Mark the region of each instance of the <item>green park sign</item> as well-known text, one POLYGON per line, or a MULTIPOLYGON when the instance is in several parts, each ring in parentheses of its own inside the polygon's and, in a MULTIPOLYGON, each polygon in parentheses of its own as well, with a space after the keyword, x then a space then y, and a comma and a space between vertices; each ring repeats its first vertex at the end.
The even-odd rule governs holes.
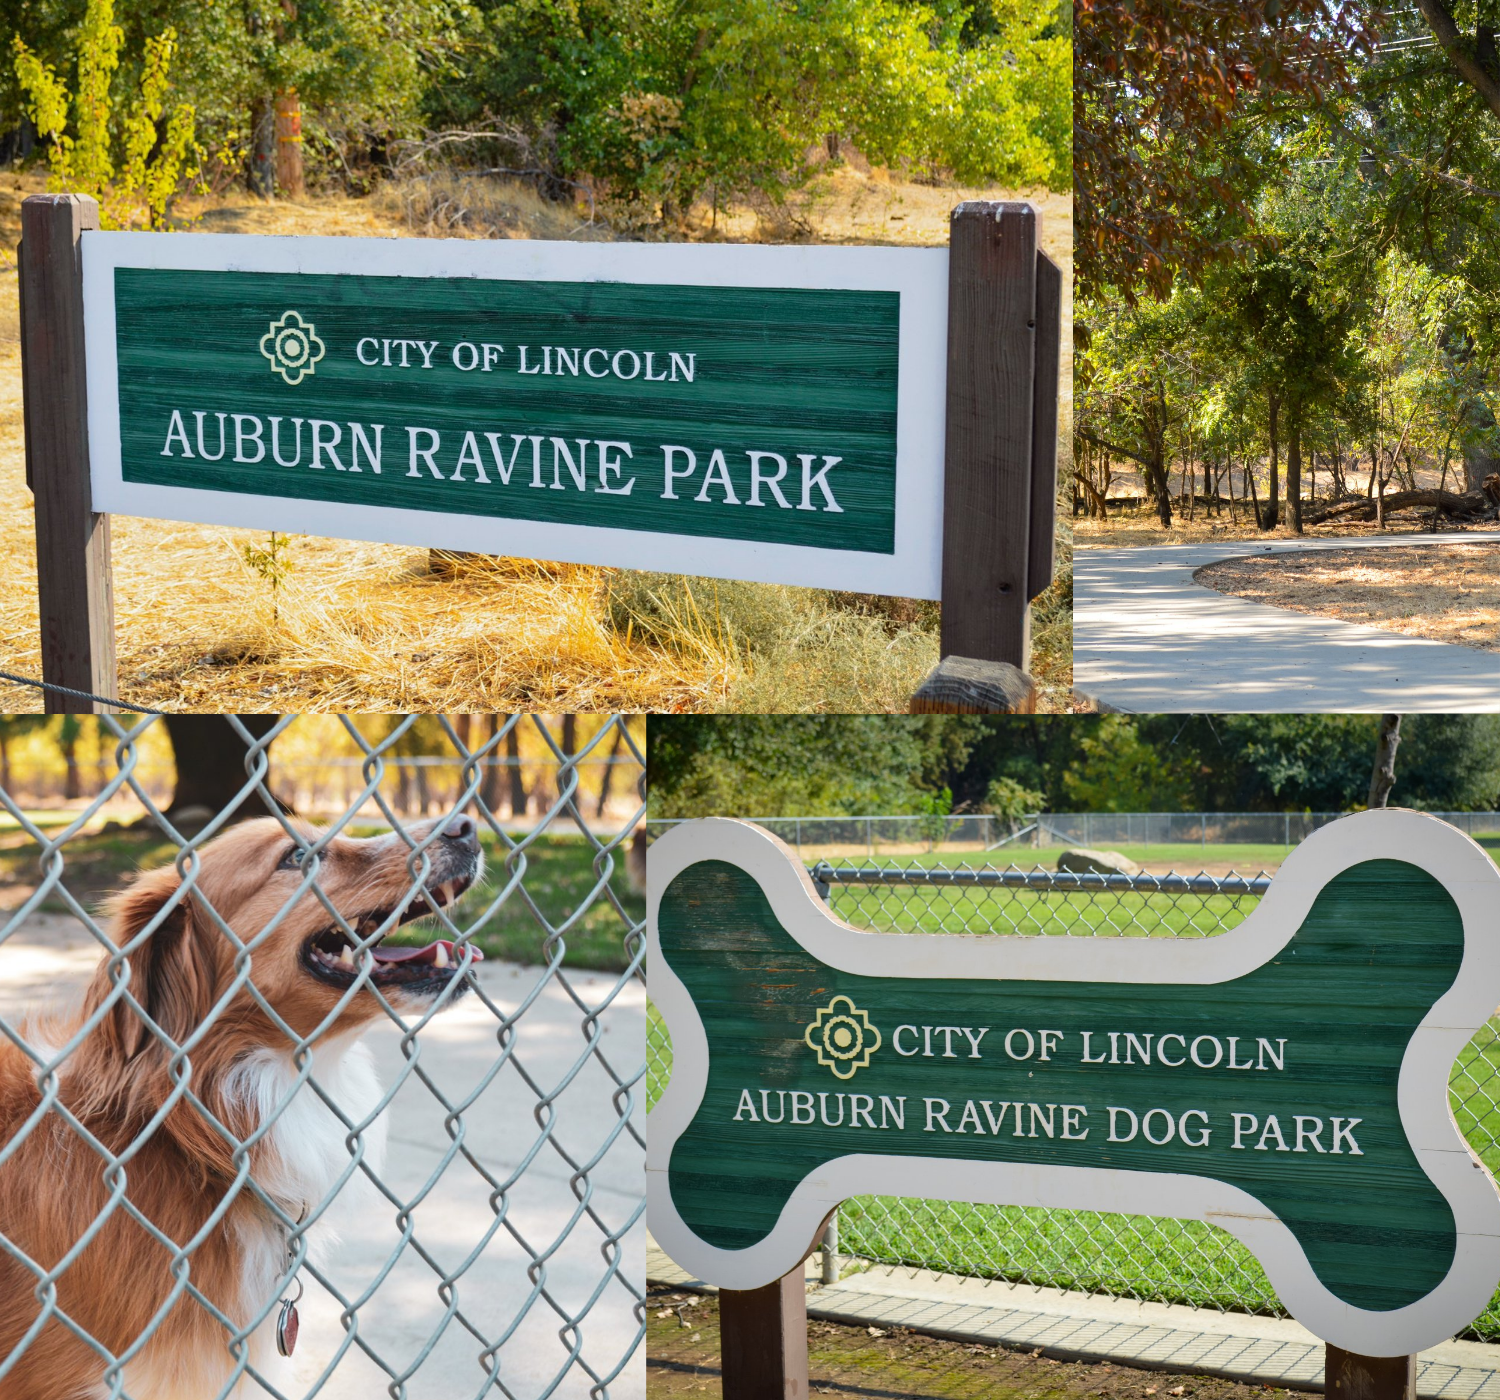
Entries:
POLYGON ((1040 217, 1029 203, 966 201, 951 210, 948 248, 337 238, 100 231, 97 202, 84 195, 29 195, 22 203, 20 302, 27 483, 34 499, 42 679, 60 708, 117 690, 109 522, 117 514, 472 552, 941 600, 943 656, 1028 668, 1031 603, 1053 580, 1062 289, 1061 269, 1039 248, 1040 217))
POLYGON ((1451 1336, 1485 1308, 1500 1278, 1500 1194, 1450 1116, 1447 1087, 1452 1062, 1500 1002, 1500 874, 1482 848, 1432 816, 1395 810, 1357 814, 1319 830, 1290 856, 1256 909, 1233 931, 1205 939, 889 935, 858 932, 830 914, 794 853, 760 827, 719 818, 682 824, 658 840, 649 855, 651 991, 672 1039, 673 1073, 649 1123, 648 1206, 654 1236, 683 1267, 724 1288, 755 1289, 799 1267, 831 1209, 849 1196, 878 1194, 1199 1219, 1223 1227, 1253 1250, 1287 1308, 1322 1339, 1365 1357, 1411 1354, 1451 1336))
POLYGON ((95 509, 444 547, 937 597, 939 593, 948 254, 943 249, 805 248, 288 238, 95 232, 82 237, 95 509))

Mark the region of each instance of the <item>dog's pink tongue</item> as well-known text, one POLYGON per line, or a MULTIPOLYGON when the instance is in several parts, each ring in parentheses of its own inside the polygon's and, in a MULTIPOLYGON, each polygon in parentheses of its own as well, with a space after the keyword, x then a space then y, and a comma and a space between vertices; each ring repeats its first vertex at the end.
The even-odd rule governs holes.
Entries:
MULTIPOLYGON (((403 963, 413 961, 436 964, 439 948, 444 951, 448 965, 454 965, 460 958, 450 941, 440 940, 423 948, 405 947, 389 947, 383 944, 371 950, 375 961, 383 963, 403 963)), ((485 960, 480 948, 471 945, 472 958, 476 962, 485 960)))

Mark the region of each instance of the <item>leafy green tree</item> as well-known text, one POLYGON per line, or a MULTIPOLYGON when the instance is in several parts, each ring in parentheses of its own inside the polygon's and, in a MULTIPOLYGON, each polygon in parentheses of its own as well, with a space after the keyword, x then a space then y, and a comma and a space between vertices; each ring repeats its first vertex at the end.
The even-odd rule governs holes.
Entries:
POLYGON ((920 810, 923 794, 919 786, 924 757, 923 735, 926 727, 883 716, 654 716, 646 734, 650 813, 653 819, 712 815, 793 816, 902 813, 920 810))
POLYGON ((1074 128, 1077 154, 1076 271, 1081 295, 1088 298, 1109 288, 1130 302, 1141 294, 1167 297, 1181 274, 1196 279, 1213 262, 1243 255, 1254 236, 1253 204, 1276 162, 1275 153, 1243 139, 1245 132, 1290 105, 1318 108, 1352 89, 1352 63, 1374 40, 1368 8, 1345 0, 1131 0, 1079 0, 1075 7, 1074 128))
MULTIPOLYGON (((306 109, 305 129, 317 154, 338 168, 394 135, 409 135, 417 128, 423 94, 452 77, 451 62, 470 12, 463 0, 201 0, 133 0, 120 7, 119 22, 124 31, 118 79, 129 90, 139 90, 149 60, 145 40, 171 29, 179 38, 172 66, 174 93, 196 113, 198 137, 208 152, 208 177, 242 173, 258 132, 263 143, 269 141, 269 110, 275 94, 295 92, 306 109)), ((83 0, 0 0, 0 39, 8 50, 18 36, 44 65, 63 72, 76 54, 85 8, 83 0)), ((0 74, 0 118, 13 126, 21 120, 25 98, 14 73, 0 74)))
POLYGON ((658 0, 476 0, 476 21, 467 32, 464 79, 431 91, 427 108, 434 123, 488 130, 516 164, 572 180, 589 174, 619 198, 659 206, 669 216, 705 196, 716 205, 750 190, 777 195, 806 177, 805 152, 831 134, 851 139, 875 162, 945 170, 960 178, 1067 187, 1071 172, 1071 134, 1065 101, 1072 53, 1057 11, 1029 0, 993 0, 978 11, 915 0, 694 0, 680 5, 658 0))
POLYGON ((144 40, 140 90, 129 107, 118 113, 111 87, 125 33, 114 21, 114 0, 90 0, 77 39, 77 87, 71 95, 64 81, 16 35, 13 40, 15 74, 27 98, 26 112, 50 147, 51 189, 88 194, 101 201, 100 220, 104 228, 129 227, 143 208, 148 228, 164 227, 168 203, 190 170, 195 120, 192 105, 178 102, 166 116, 165 97, 177 41, 176 31, 170 27, 144 40), (74 132, 67 131, 70 108, 74 115, 74 132))
MULTIPOLYGON (((719 815, 809 816, 992 809, 1012 818, 1031 811, 1347 811, 1365 805, 1378 715, 944 716, 940 717, 654 716, 647 732, 652 817, 719 815)), ((1500 716, 1407 716, 1391 803, 1435 810, 1490 810, 1500 803, 1500 716)))
POLYGON ((1398 754, 1396 783, 1392 795, 1392 804, 1439 811, 1494 810, 1500 807, 1500 716, 1419 714, 1403 717, 1401 747, 1398 754))
POLYGON ((1290 238, 1244 262, 1219 265, 1209 275, 1201 304, 1212 309, 1205 331, 1222 351, 1233 346, 1252 363, 1267 405, 1270 454, 1269 499, 1262 525, 1269 530, 1280 523, 1278 452, 1281 441, 1286 443, 1288 513, 1293 531, 1301 532, 1303 441, 1310 417, 1358 370, 1351 353, 1350 335, 1361 311, 1355 290, 1332 269, 1339 249, 1316 229, 1290 238))

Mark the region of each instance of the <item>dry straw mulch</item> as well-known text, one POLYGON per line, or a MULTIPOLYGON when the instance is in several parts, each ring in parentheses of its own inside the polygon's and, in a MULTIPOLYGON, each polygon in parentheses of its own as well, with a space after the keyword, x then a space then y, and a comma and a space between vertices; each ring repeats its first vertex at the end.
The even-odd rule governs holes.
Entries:
POLYGON ((1194 578, 1217 591, 1268 605, 1372 625, 1408 635, 1476 648, 1500 650, 1500 537, 1471 544, 1421 544, 1272 555, 1228 560, 1199 569, 1194 578))

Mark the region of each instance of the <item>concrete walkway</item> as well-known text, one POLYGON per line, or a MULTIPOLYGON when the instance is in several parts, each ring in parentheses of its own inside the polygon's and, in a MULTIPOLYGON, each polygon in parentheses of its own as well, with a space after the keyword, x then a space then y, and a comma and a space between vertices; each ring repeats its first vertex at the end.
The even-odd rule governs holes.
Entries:
MULTIPOLYGON (((446 1320, 439 1275, 420 1252, 454 1273, 470 1258, 455 1288, 459 1308, 491 1342, 523 1315, 501 1350, 501 1379, 512 1395, 530 1400, 564 1372, 553 1396, 587 1400, 591 1380, 578 1365, 569 1366, 564 1321, 542 1297, 529 1304, 531 1257, 510 1230, 545 1257, 544 1280, 549 1293, 571 1314, 583 1309, 606 1273, 601 1229, 580 1208, 568 1163, 545 1145, 509 1193, 505 1225, 479 1246, 496 1219, 488 1183, 461 1153, 448 1165, 434 1189, 422 1194, 450 1145, 443 1107, 416 1074, 410 1074, 387 1110, 389 1143, 383 1181, 399 1202, 411 1202, 411 1240, 403 1247, 396 1206, 376 1195, 336 1248, 326 1272, 346 1298, 359 1299, 358 1332, 398 1376, 413 1366, 430 1341, 433 1348, 405 1385, 406 1400, 450 1400, 505 1393, 489 1386, 477 1358, 483 1347, 456 1319, 446 1320), (382 1280, 379 1273, 397 1251, 400 1259, 382 1280)), ((515 1068, 519 1063, 544 1090, 558 1085, 585 1044, 581 1013, 554 979, 516 1024, 515 1058, 463 1114, 465 1150, 500 1182, 513 1173, 537 1138, 536 1095, 515 1068)), ((14 1026, 29 1009, 64 1004, 80 989, 98 961, 98 946, 71 917, 40 914, 0 945, 0 1016, 14 1026)), ((498 1054, 495 1015, 472 994, 433 1022, 420 1036, 420 1067, 453 1103, 473 1093, 498 1054)), ((617 1119, 611 1104, 612 1081, 592 1058, 556 1100, 555 1138, 580 1162, 596 1156, 617 1119)), ((589 1173, 589 1207, 612 1230, 622 1229, 638 1209, 645 1189, 642 1148, 622 1134, 589 1173)), ((603 1375, 614 1368, 636 1340, 634 1298, 618 1279, 605 1284, 580 1324, 583 1359, 603 1375)), ((293 1400, 307 1396, 345 1338, 338 1301, 306 1273, 293 1400)), ((644 1061, 646 996, 638 981, 627 987, 603 1017, 606 1054, 624 1074, 644 1061)), ((320 1400, 383 1400, 392 1377, 352 1346, 316 1393, 320 1400)), ((538 970, 490 960, 480 969, 481 985, 508 1015, 535 986, 538 970)), ((405 1067, 397 1030, 387 1024, 367 1034, 383 1085, 395 1084, 405 1067)), ((621 1273, 637 1291, 644 1287, 644 1213, 622 1243, 621 1273)), ((609 1388, 609 1400, 641 1400, 645 1390, 644 1353, 640 1348, 609 1388)), ((570 971, 568 980, 581 1001, 597 1006, 616 984, 613 975, 570 971)))
POLYGON ((1106 549, 1081 548, 1075 553, 1074 684, 1077 690, 1111 708, 1133 712, 1447 712, 1500 710, 1500 652, 1463 647, 1233 598, 1194 582, 1195 569, 1230 558, 1276 553, 1457 543, 1500 543, 1492 532, 1353 539, 1244 541, 1106 549))
MULTIPOLYGON (((858 1326, 903 1327, 956 1340, 1032 1350, 1063 1360, 1103 1361, 1188 1374, 1210 1374, 1245 1382, 1314 1391, 1323 1389, 1323 1344, 1296 1321, 1128 1300, 876 1265, 824 1287, 815 1282, 816 1253, 809 1264, 808 1316, 858 1326)), ((1427 1400, 1500 1400, 1500 1346, 1452 1340, 1421 1355, 1417 1370, 1417 1394, 1427 1400)), ((648 1280, 687 1290, 716 1291, 682 1270, 653 1241, 648 1248, 648 1280)))

